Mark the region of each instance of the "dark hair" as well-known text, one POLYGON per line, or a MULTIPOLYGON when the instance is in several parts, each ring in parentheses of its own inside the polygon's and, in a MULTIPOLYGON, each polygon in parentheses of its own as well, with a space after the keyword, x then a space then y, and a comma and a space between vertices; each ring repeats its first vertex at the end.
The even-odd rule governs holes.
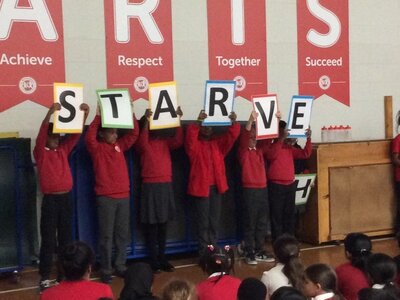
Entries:
POLYGON ((259 279, 253 278, 245 278, 241 283, 238 289, 237 299, 240 300, 265 300, 267 292, 267 288, 266 287, 259 279))
POLYGON ((360 233, 349 233, 346 237, 344 241, 345 250, 351 255, 351 264, 355 267, 359 269, 364 272, 366 272, 366 267, 368 258, 371 254, 372 244, 369 237, 364 234, 360 233))
POLYGON ((304 280, 304 268, 299 258, 300 249, 299 248, 299 243, 295 237, 285 234, 276 239, 273 245, 273 249, 278 261, 284 264, 282 271, 288 278, 290 282, 295 288, 299 289, 303 286, 304 280))
POLYGON ((53 129, 54 125, 51 121, 48 126, 47 135, 52 135, 53 133, 53 129))
POLYGON ((306 268, 305 272, 306 278, 315 284, 319 284, 321 287, 321 289, 327 292, 332 292, 337 293, 337 277, 335 271, 329 265, 325 264, 314 264, 306 268))
POLYGON ((279 128, 281 129, 285 129, 287 125, 287 123, 285 121, 281 120, 279 122, 279 128))
POLYGON ((93 264, 94 258, 94 254, 91 248, 85 243, 81 241, 76 241, 67 245, 62 252, 61 257, 61 264, 66 280, 73 281, 79 280, 83 278, 89 267, 93 264))
POLYGON ((368 260, 367 269, 369 275, 372 281, 372 284, 382 284, 388 287, 392 286, 397 274, 397 266, 393 258, 385 254, 381 253, 377 253, 370 256, 368 260))
POLYGON ((222 248, 217 246, 209 245, 207 249, 200 259, 199 263, 202 270, 208 274, 219 272, 223 272, 229 274, 232 269, 233 271, 234 261, 234 252, 232 248, 228 245, 222 248))
POLYGON ((287 286, 283 286, 278 289, 271 295, 270 300, 306 300, 306 298, 300 291, 293 287, 287 286))
POLYGON ((361 289, 358 293, 358 299, 361 300, 396 300, 400 298, 399 293, 394 290, 384 289, 364 288, 365 289, 361 289))
POLYGON ((193 285, 184 280, 173 280, 168 283, 164 288, 162 294, 162 300, 186 300, 190 298, 193 292, 193 285))
POLYGON ((143 262, 139 262, 133 264, 129 266, 125 273, 124 280, 124 286, 121 292, 119 300, 130 300, 139 299, 147 297, 152 297, 152 292, 151 290, 153 282, 154 277, 153 272, 149 264, 143 262))

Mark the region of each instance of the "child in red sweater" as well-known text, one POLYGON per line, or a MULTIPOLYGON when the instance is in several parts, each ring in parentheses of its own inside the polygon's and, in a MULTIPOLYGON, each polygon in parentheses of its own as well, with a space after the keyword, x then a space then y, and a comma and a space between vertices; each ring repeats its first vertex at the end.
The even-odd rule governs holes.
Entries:
POLYGON ((252 111, 248 121, 240 136, 238 152, 238 159, 241 166, 241 173, 243 192, 242 219, 243 217, 243 237, 245 248, 246 263, 253 265, 257 265, 257 261, 273 262, 275 257, 263 251, 269 216, 269 212, 267 186, 267 181, 265 167, 264 155, 270 144, 268 141, 257 143, 255 129, 253 125, 257 119, 257 115, 256 111, 252 111))
MULTIPOLYGON (((41 209, 40 231, 41 237, 39 273, 41 277, 39 287, 41 291, 49 287, 51 283, 49 279, 54 254, 58 248, 57 252, 60 253, 65 245, 72 241, 72 202, 70 196, 70 192, 73 185, 73 181, 68 160, 69 155, 80 138, 80 134, 75 134, 71 135, 65 139, 60 140, 60 134, 53 133, 53 123, 49 123, 51 115, 57 110, 61 109, 60 103, 54 103, 49 109, 41 125, 33 153, 37 166, 39 177, 39 181, 43 197, 41 209)), ((84 121, 85 123, 90 108, 85 104, 81 104, 80 109, 84 111, 84 121)), ((61 281, 62 277, 60 273, 57 279, 61 281)))
MULTIPOLYGON (((167 230, 167 221, 173 218, 175 211, 174 195, 172 183, 172 171, 170 151, 181 147, 183 143, 183 131, 181 126, 177 128, 174 136, 170 137, 166 136, 167 131, 163 130, 157 130, 149 132, 149 124, 148 120, 152 114, 151 110, 147 109, 145 115, 142 119, 141 133, 135 147, 140 155, 142 186, 140 206, 140 213, 141 221, 144 225, 146 242, 148 247, 151 267, 156 273, 160 270, 171 272, 175 268, 166 260, 165 253, 167 230)), ((180 118, 183 114, 179 106, 176 112, 180 118)))
POLYGON ((232 124, 226 133, 220 136, 214 136, 212 127, 206 126, 201 126, 202 121, 208 116, 202 109, 198 117, 198 123, 189 125, 186 133, 185 150, 189 157, 191 167, 189 177, 188 194, 193 196, 196 214, 199 248, 199 253, 203 254, 208 245, 217 243, 217 233, 221 207, 221 194, 228 190, 228 186, 225 171, 225 165, 224 158, 232 147, 240 132, 240 126, 236 121, 236 115, 233 111, 229 116, 232 121, 232 124))
POLYGON ((272 237, 274 240, 286 232, 291 235, 295 235, 295 191, 296 189, 294 167, 294 159, 307 159, 311 154, 312 149, 311 140, 311 129, 306 130, 307 141, 304 149, 298 149, 293 146, 287 138, 288 132, 286 129, 286 122, 281 120, 279 123, 279 136, 267 150, 266 155, 268 162, 267 176, 269 180, 269 186, 268 190, 270 207, 272 237))
POLYGON ((92 160, 95 177, 95 191, 97 198, 97 208, 99 228, 99 250, 102 275, 102 281, 105 283, 111 283, 112 267, 112 256, 113 240, 115 244, 115 274, 118 276, 123 276, 126 269, 126 248, 129 243, 130 237, 130 205, 129 201, 130 189, 128 170, 124 154, 135 142, 139 134, 139 128, 135 117, 133 115, 134 123, 134 129, 130 131, 119 139, 117 129, 113 128, 102 128, 101 123, 100 112, 97 108, 97 114, 88 129, 86 136, 86 144, 92 160))
POLYGON ((198 300, 236 300, 239 287, 241 283, 241 280, 230 275, 230 273, 233 269, 234 263, 234 253, 232 248, 228 246, 220 248, 209 245, 200 260, 200 266, 204 272, 208 274, 209 278, 201 282, 196 285, 198 300))

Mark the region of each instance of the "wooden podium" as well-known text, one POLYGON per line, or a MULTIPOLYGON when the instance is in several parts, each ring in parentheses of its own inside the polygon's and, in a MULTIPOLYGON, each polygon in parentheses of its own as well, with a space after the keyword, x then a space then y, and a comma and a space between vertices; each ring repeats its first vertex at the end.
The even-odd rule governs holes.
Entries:
POLYGON ((343 239, 350 232, 362 232, 371 236, 385 235, 393 233, 396 208, 395 191, 390 148, 392 140, 376 140, 374 141, 366 141, 314 144, 312 155, 309 161, 309 167, 312 173, 317 173, 316 184, 312 191, 304 214, 300 216, 298 232, 300 240, 314 244, 343 239))

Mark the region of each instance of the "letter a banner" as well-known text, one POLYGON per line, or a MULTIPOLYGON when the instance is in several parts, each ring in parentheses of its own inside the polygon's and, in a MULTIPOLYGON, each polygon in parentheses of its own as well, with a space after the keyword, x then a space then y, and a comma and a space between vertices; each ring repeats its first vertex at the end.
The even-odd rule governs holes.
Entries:
POLYGON ((317 99, 322 95, 326 95, 350 107, 349 58, 349 15, 348 0, 335 1, 325 0, 297 0, 298 44, 298 70, 299 94, 312 95, 317 99))
POLYGON ((266 11, 265 0, 254 0, 250 1, 238 0, 207 0, 208 27, 209 74, 210 80, 234 80, 236 83, 236 96, 240 96, 251 102, 251 95, 264 94, 267 92, 266 24, 266 11))
POLYGON ((53 82, 65 82, 64 39, 63 40, 62 0, 1 0, 0 5, 0 112, 4 111, 25 101, 29 100, 48 107, 53 104, 53 82))
POLYGON ((171 0, 149 0, 145 1, 111 0, 104 0, 105 14, 106 48, 107 84, 109 88, 128 88, 133 100, 146 99, 148 95, 148 91, 149 83, 173 81, 173 75, 172 23, 171 0))

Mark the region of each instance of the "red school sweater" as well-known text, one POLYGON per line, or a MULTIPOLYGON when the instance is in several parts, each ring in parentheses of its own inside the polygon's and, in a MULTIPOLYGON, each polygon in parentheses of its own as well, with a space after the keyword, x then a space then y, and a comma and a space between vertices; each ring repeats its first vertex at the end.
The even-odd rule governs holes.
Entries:
POLYGON ((370 287, 367 276, 359 269, 355 267, 350 263, 346 263, 337 267, 335 271, 336 271, 337 277, 338 289, 345 299, 350 300, 358 300, 358 293, 361 289, 370 287))
POLYGON ((144 183, 163 183, 172 182, 172 167, 170 151, 181 147, 183 143, 183 131, 182 127, 177 127, 176 130, 175 136, 170 138, 150 138, 148 128, 143 128, 140 134, 140 136, 135 146, 136 149, 140 155, 141 170, 141 174, 144 183))
POLYGON ((198 298, 200 300, 237 300, 237 294, 239 287, 241 283, 241 280, 232 276, 228 275, 223 275, 221 278, 218 274, 217 276, 213 276, 199 283, 196 287, 198 298))
POLYGON ((266 151, 266 157, 268 161, 267 178, 268 176, 269 181, 280 184, 288 185, 294 182, 295 175, 294 166, 294 159, 306 159, 311 156, 312 148, 311 140, 312 139, 308 138, 304 149, 297 149, 292 146, 287 144, 283 141, 278 141, 272 144, 266 151))
POLYGON ((79 300, 83 299, 88 300, 97 300, 102 297, 114 299, 112 291, 109 285, 101 283, 89 281, 90 280, 68 281, 64 280, 58 285, 45 290, 40 297, 41 300, 62 300, 66 299, 73 300, 79 300))
POLYGON ((68 192, 72 189, 73 181, 68 160, 68 157, 74 147, 77 143, 80 137, 80 134, 75 134, 68 136, 65 140, 61 141, 57 149, 51 150, 46 147, 48 132, 49 122, 42 122, 37 138, 35 147, 33 153, 37 166, 39 177, 39 181, 42 193, 45 194, 50 194, 62 192, 68 192))
POLYGON ((186 133, 185 148, 186 152, 189 157, 191 167, 189 176, 188 193, 190 195, 198 197, 208 197, 209 195, 210 183, 215 182, 219 193, 224 193, 228 188, 227 179, 226 179, 224 158, 232 147, 240 132, 240 124, 235 122, 231 125, 226 133, 210 140, 205 140, 199 139, 200 125, 198 124, 190 124, 187 129, 186 133), (214 177, 210 179, 211 168, 213 168, 214 177))
POLYGON ((100 116, 96 116, 88 128, 85 139, 87 147, 92 159, 95 176, 95 192, 97 196, 103 196, 120 199, 129 197, 130 188, 128 171, 124 153, 126 151, 132 146, 138 137, 139 133, 138 124, 134 117, 134 129, 117 140, 116 144, 110 144, 103 142, 99 142, 96 137, 101 121, 100 116))
POLYGON ((242 169, 241 176, 242 182, 242 186, 246 188, 265 188, 267 185, 267 180, 265 166, 264 155, 270 144, 269 139, 265 142, 258 142, 255 149, 250 149, 248 145, 250 137, 250 131, 243 129, 239 141, 240 141, 237 155, 239 163, 242 169))

